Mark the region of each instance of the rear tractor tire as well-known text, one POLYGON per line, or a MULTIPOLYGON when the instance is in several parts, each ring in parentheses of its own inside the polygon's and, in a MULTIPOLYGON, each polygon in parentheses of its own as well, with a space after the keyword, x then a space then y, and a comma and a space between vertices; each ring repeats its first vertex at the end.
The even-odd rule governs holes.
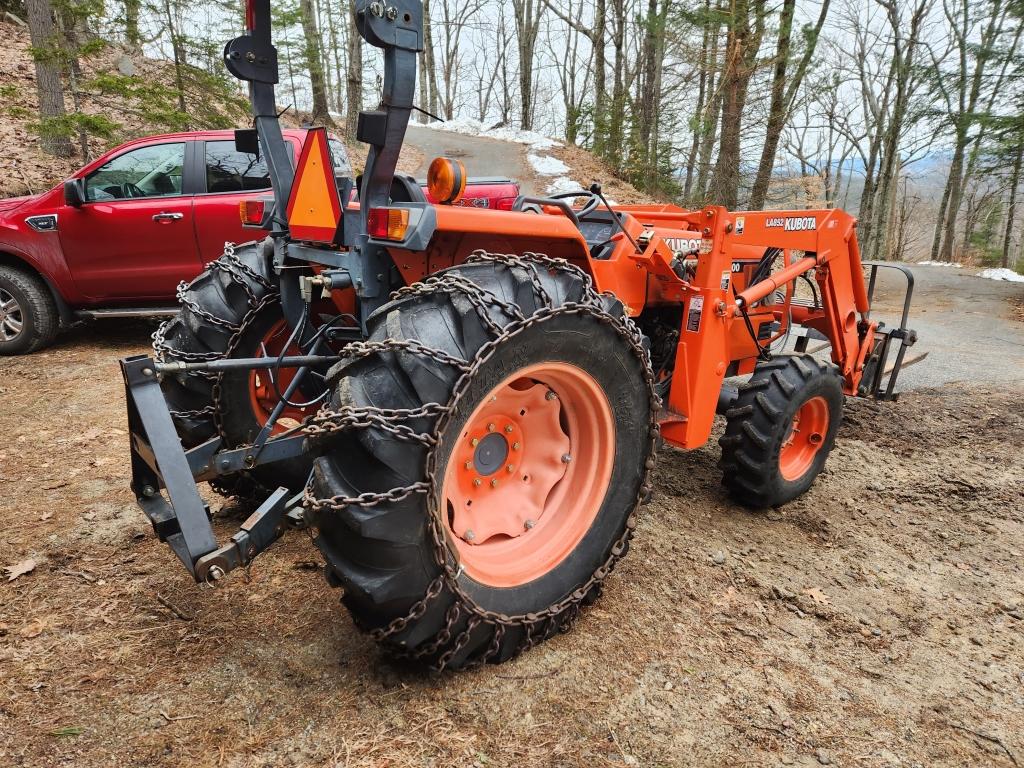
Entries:
POLYGON ((581 608, 597 599, 604 579, 627 550, 640 500, 647 494, 655 459, 657 403, 649 361, 640 336, 616 299, 594 293, 585 274, 563 262, 537 257, 479 257, 403 290, 368 319, 369 344, 328 374, 334 390, 330 408, 360 424, 321 436, 306 513, 326 562, 329 581, 344 588, 343 600, 357 624, 394 655, 418 660, 438 669, 502 662, 571 625, 581 608))
MULTIPOLYGON (((278 354, 290 335, 280 305, 277 278, 272 268, 272 243, 268 240, 230 248, 191 283, 179 288, 180 315, 165 322, 154 335, 154 349, 157 360, 195 362, 278 354)), ((232 371, 219 374, 192 372, 165 377, 161 385, 183 447, 192 448, 217 435, 223 438, 223 448, 234 448, 254 441, 277 399, 265 371, 232 371)), ((256 467, 238 474, 219 478, 210 485, 223 494, 254 501, 280 485, 296 493, 304 487, 312 467, 312 457, 306 456, 256 467)), ((317 411, 315 406, 302 410, 288 408, 275 429, 275 434, 317 411)), ((278 389, 286 388, 288 371, 282 371, 278 389)))
POLYGON ((723 483, 735 499, 746 506, 760 508, 783 505, 806 492, 822 469, 833 447, 842 416, 843 396, 840 377, 835 367, 808 355, 790 355, 759 363, 749 381, 740 387, 737 399, 726 413, 727 427, 719 442, 722 449, 723 483))

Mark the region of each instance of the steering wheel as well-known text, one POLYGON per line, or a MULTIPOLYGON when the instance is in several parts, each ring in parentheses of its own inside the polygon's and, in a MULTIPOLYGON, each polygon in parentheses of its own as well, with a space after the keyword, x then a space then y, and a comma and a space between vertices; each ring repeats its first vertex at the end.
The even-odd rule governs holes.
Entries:
POLYGON ((512 211, 542 213, 543 206, 548 205, 557 208, 578 227, 580 223, 579 218, 593 212, 601 203, 600 196, 594 192, 583 190, 577 190, 554 194, 549 197, 533 197, 520 195, 513 204, 512 211), (588 197, 588 201, 581 210, 577 211, 566 201, 578 197, 588 197))
POLYGON ((600 197, 592 191, 580 189, 580 190, 571 191, 554 194, 548 197, 552 200, 559 200, 572 199, 580 197, 584 197, 588 199, 581 210, 576 211, 577 218, 582 218, 593 212, 601 203, 600 197))
POLYGON ((138 198, 145 197, 145 192, 135 184, 127 181, 120 186, 120 190, 122 194, 122 198, 138 198))

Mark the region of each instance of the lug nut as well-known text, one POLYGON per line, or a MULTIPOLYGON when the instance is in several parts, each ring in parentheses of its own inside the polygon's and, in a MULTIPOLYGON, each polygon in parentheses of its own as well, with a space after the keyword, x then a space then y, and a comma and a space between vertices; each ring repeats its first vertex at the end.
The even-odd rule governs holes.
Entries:
POLYGON ((553 400, 557 399, 557 394, 552 390, 548 390, 545 396, 546 400, 550 401, 553 400))
POLYGON ((521 444, 518 442, 514 442, 512 446, 512 450, 516 451, 520 450, 521 444))
POLYGON ((479 487, 482 483, 481 479, 476 477, 473 481, 474 486, 479 487))
POLYGON ((464 468, 468 470, 472 469, 473 465, 472 461, 466 461, 464 464, 464 468))
POLYGON ((524 530, 528 530, 532 529, 536 525, 535 521, 531 520, 532 519, 528 519, 524 521, 524 530))
POLYGON ((510 464, 506 466, 506 469, 508 473, 513 473, 515 469, 514 465, 510 464))
POLYGON ((471 442, 471 445, 475 447, 479 444, 479 439, 475 438, 472 438, 470 442, 471 442))
POLYGON ((490 481, 491 488, 497 488, 498 486, 498 480, 495 478, 490 481))
POLYGON ((487 431, 492 433, 495 429, 495 424, 490 422, 487 426, 487 431))
POLYGON ((476 539, 475 534, 471 529, 467 529, 464 534, 463 538, 468 541, 472 541, 476 539))
POLYGON ((512 433, 513 431, 513 426, 508 424, 505 428, 505 432, 508 433, 512 433))
POLYGON ((562 462, 567 464, 571 462, 571 454, 562 454, 561 460, 562 462))

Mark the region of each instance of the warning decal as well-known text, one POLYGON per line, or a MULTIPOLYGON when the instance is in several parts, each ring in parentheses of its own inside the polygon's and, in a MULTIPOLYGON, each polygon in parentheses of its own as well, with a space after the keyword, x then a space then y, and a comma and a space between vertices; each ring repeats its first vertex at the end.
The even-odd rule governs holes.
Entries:
POLYGON ((687 316, 686 329, 689 332, 699 332, 704 302, 704 296, 693 296, 690 300, 687 316))

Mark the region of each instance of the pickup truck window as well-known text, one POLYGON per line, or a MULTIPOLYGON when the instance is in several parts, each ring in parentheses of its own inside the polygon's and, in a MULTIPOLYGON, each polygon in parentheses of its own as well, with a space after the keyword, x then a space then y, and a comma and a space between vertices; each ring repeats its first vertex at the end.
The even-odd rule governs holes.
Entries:
POLYGON ((270 188, 269 172, 265 162, 255 155, 237 151, 233 141, 206 141, 205 146, 206 190, 210 193, 241 192, 256 191, 270 188))
POLYGON ((347 151, 344 144, 338 139, 333 137, 329 137, 328 144, 331 153, 336 176, 352 176, 352 170, 347 151))
POLYGON ((129 151, 114 158, 89 175, 85 181, 86 201, 106 201, 124 199, 176 196, 181 194, 185 151, 185 142, 147 146, 129 151))

